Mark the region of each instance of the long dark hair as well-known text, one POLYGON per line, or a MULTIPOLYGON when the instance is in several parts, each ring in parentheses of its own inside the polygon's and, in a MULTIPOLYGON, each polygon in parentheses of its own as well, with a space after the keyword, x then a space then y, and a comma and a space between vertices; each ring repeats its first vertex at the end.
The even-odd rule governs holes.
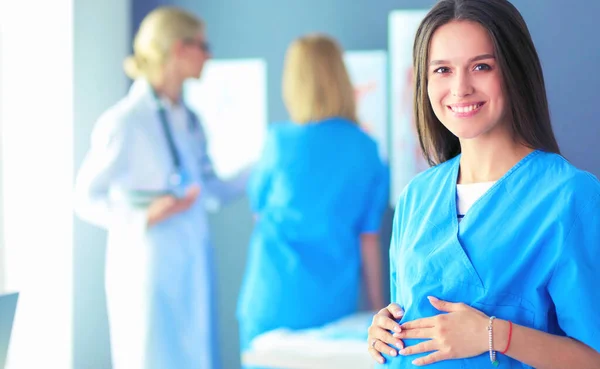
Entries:
POLYGON ((414 110, 420 144, 426 158, 430 165, 440 164, 458 155, 461 151, 459 140, 439 120, 434 113, 427 92, 427 76, 430 41, 435 31, 441 26, 455 20, 475 21, 487 30, 494 44, 495 54, 502 75, 508 110, 512 120, 512 129, 523 144, 529 147, 549 152, 560 153, 559 148, 552 129, 543 75, 540 61, 527 26, 518 10, 508 0, 440 0, 429 12, 420 25, 416 34, 413 52, 413 64, 415 71, 414 110))

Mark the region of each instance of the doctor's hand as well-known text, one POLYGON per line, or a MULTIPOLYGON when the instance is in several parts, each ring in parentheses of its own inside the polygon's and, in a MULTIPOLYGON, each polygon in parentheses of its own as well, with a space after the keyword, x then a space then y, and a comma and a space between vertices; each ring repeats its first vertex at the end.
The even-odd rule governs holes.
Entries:
POLYGON ((382 364, 386 361, 380 353, 384 353, 396 357, 398 353, 396 349, 389 345, 393 345, 400 349, 404 347, 403 342, 399 339, 394 337, 390 331, 397 333, 401 331, 400 326, 396 321, 402 318, 404 314, 403 309, 396 304, 392 303, 378 312, 374 317, 371 325, 368 330, 368 351, 375 360, 382 364))
POLYGON ((147 222, 148 226, 152 226, 160 222, 165 220, 174 215, 188 210, 196 200, 200 192, 200 187, 196 185, 192 185, 187 189, 184 197, 180 198, 170 195, 162 196, 154 200, 148 208, 147 222))
POLYGON ((399 351, 401 355, 406 356, 421 353, 432 352, 428 355, 415 360, 413 364, 419 366, 426 365, 445 360, 467 358, 479 355, 488 351, 488 333, 489 317, 483 313, 465 304, 446 302, 430 296, 429 301, 437 310, 448 313, 427 318, 419 319, 402 324, 400 333, 394 334, 395 337, 402 339, 423 339, 427 340, 399 351))

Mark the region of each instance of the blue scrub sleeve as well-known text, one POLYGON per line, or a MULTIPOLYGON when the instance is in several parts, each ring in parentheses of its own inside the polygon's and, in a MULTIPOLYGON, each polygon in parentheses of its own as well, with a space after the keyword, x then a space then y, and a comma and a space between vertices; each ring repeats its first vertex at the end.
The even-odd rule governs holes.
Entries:
POLYGON ((247 189, 251 210, 256 213, 261 211, 265 204, 269 190, 271 177, 276 165, 275 165, 277 158, 277 136, 274 124, 271 124, 268 129, 262 154, 258 162, 255 166, 249 178, 247 189))
POLYGON ((361 224, 360 233, 375 233, 379 232, 383 215, 387 206, 388 202, 390 186, 389 173, 389 167, 382 163, 380 163, 371 185, 371 189, 367 195, 368 197, 368 203, 366 211, 361 224))
POLYGON ((555 305, 559 324, 566 335, 588 345, 600 353, 600 314, 598 310, 600 303, 600 269, 598 265, 600 258, 600 193, 582 210, 567 234, 562 253, 548 284, 548 290, 555 305))

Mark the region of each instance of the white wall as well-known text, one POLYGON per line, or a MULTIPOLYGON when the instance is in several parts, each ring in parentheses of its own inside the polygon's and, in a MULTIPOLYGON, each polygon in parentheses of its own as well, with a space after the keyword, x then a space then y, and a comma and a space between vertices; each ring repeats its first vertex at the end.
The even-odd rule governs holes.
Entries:
POLYGON ((47 1, 43 0, 2 2, 0 6, 2 50, 0 84, 2 132, 2 209, 4 227, 4 282, 6 290, 20 292, 8 360, 9 369, 22 369, 48 367, 70 368, 72 360, 72 219, 71 213, 73 106, 72 0, 47 1))
POLYGON ((111 367, 103 288, 104 233, 73 218, 71 199, 74 174, 88 148, 90 132, 95 121, 102 111, 122 97, 127 90, 128 82, 121 69, 123 58, 129 53, 131 20, 131 2, 127 0, 59 0, 50 2, 45 0, 0 2, 0 290, 17 290, 21 293, 9 356, 9 369, 34 368, 38 367, 99 369, 111 367))
MULTIPOLYGON (((5 258, 4 251, 4 218, 2 209, 4 208, 2 195, 3 191, 3 168, 2 164, 3 160, 3 153, 2 138, 3 126, 1 116, 0 117, 0 294, 4 291, 5 258)), ((3 50, 2 41, 2 25, 0 22, 0 76, 4 75, 3 74, 2 61, 3 50)), ((3 106, 1 93, 0 95, 0 111, 2 111, 3 106)), ((0 90, 1 88, 2 80, 0 80, 0 90)))
MULTIPOLYGON (((129 83, 122 70, 122 60, 130 53, 131 35, 131 0, 74 0, 74 27, 76 31, 74 39, 74 169, 78 169, 89 146, 89 139, 92 128, 96 120, 101 113, 125 94, 129 83)), ((74 228, 74 369, 107 369, 111 367, 104 289, 105 232, 75 218, 74 228)))

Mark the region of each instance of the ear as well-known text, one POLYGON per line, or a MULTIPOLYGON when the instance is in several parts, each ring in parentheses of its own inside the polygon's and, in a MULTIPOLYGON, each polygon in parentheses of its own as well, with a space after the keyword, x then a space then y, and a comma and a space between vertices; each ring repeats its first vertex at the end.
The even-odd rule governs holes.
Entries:
POLYGON ((171 47, 171 54, 175 56, 180 56, 184 51, 185 47, 185 43, 183 40, 179 39, 175 41, 171 47))

